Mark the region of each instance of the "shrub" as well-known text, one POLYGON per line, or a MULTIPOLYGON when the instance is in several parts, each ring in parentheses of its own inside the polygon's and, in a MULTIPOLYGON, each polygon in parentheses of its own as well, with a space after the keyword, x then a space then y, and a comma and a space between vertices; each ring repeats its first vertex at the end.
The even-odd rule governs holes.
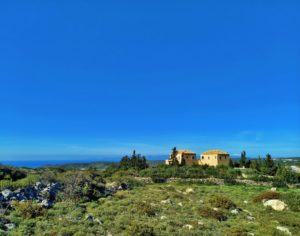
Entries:
POLYGON ((276 180, 272 182, 272 186, 274 187, 287 188, 288 187, 286 183, 286 182, 278 180, 276 180))
POLYGON ((297 183, 298 181, 298 177, 296 173, 292 171, 290 167, 284 166, 280 166, 277 170, 276 175, 276 179, 278 179, 280 181, 288 183, 297 183))
POLYGON ((221 221, 225 221, 227 220, 227 216, 225 215, 220 211, 216 211, 212 209, 207 207, 202 207, 204 208, 201 208, 199 213, 202 217, 206 217, 215 219, 221 221))
POLYGON ((3 179, 15 181, 26 177, 26 173, 25 172, 20 170, 16 168, 3 166, 0 166, 0 180, 4 180, 3 179))
POLYGON ((61 177, 61 181, 63 185, 63 191, 61 194, 63 198, 66 198, 75 201, 83 201, 96 200, 102 196, 104 195, 104 189, 105 191, 104 182, 100 176, 93 172, 87 171, 83 171, 79 172, 79 171, 74 173, 73 172, 67 173, 61 177))
POLYGON ((225 178, 224 180, 224 184, 229 185, 235 185, 239 184, 235 179, 229 178, 225 178))
POLYGON ((292 211, 300 211, 300 193, 287 193, 283 195, 282 198, 287 204, 292 211))
POLYGON ((147 225, 143 225, 138 223, 136 224, 130 225, 129 229, 126 231, 128 231, 128 235, 143 236, 154 236, 156 235, 154 231, 153 227, 147 225))
POLYGON ((145 215, 149 217, 152 217, 156 215, 156 211, 155 210, 150 204, 143 202, 138 202, 136 205, 137 212, 142 215, 145 215))
POLYGON ((21 217, 26 218, 30 218, 28 219, 34 218, 45 215, 46 211, 46 209, 39 205, 31 201, 19 202, 16 201, 12 203, 13 209, 14 207, 16 211, 21 217))
POLYGON ((236 206, 236 204, 228 198, 223 196, 212 196, 209 201, 210 204, 214 207, 228 209, 237 207, 236 206))
POLYGON ((226 234, 224 235, 237 236, 245 236, 249 235, 247 230, 242 228, 229 228, 226 230, 226 234))
POLYGON ((277 199, 279 199, 281 196, 281 194, 277 192, 269 191, 265 192, 264 192, 259 195, 255 197, 253 201, 256 202, 260 202, 264 200, 277 199))
POLYGON ((9 223, 9 220, 5 217, 3 216, 5 215, 0 214, 0 229, 5 230, 5 224, 9 223))
POLYGON ((155 176, 151 176, 151 178, 154 184, 155 183, 165 183, 166 181, 166 179, 161 177, 155 176))

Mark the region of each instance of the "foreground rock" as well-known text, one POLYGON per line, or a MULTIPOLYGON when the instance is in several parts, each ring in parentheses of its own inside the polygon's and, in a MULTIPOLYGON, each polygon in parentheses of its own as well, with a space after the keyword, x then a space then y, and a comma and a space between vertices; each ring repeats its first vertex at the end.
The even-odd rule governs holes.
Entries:
POLYGON ((292 234, 287 227, 279 226, 277 226, 276 229, 286 234, 287 235, 292 235, 292 234))
POLYGON ((40 204, 41 205, 48 208, 52 206, 53 202, 55 199, 57 194, 61 188, 61 186, 59 183, 55 183, 43 184, 39 182, 38 182, 34 185, 30 185, 24 188, 20 188, 14 191, 13 191, 9 189, 5 189, 1 192, 0 197, 0 201, 1 205, 5 206, 10 205, 10 202, 14 200, 16 201, 20 201, 33 200, 40 204))
POLYGON ((110 183, 107 183, 105 186, 105 196, 108 196, 114 194, 119 191, 126 190, 130 187, 127 185, 129 184, 125 183, 118 184, 114 182, 110 183))
POLYGON ((274 210, 278 211, 282 211, 286 209, 287 209, 287 205, 282 201, 277 199, 272 199, 270 200, 264 201, 263 204, 265 207, 269 206, 274 210))

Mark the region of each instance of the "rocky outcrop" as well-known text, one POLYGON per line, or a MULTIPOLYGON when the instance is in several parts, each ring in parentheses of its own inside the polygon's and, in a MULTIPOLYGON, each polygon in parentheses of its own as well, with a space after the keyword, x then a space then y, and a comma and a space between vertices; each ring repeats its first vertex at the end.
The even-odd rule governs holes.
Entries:
POLYGON ((105 196, 108 196, 114 194, 119 191, 126 190, 130 187, 127 185, 129 184, 125 183, 118 184, 114 182, 110 183, 107 183, 105 186, 105 196))
POLYGON ((39 182, 38 182, 34 185, 30 185, 24 188, 21 188, 13 191, 9 189, 4 189, 0 194, 0 204, 4 206, 6 206, 10 204, 12 200, 18 201, 22 201, 31 200, 35 201, 43 206, 48 208, 52 206, 53 202, 55 199, 58 192, 61 188, 61 186, 59 183, 55 183, 43 184, 39 182))

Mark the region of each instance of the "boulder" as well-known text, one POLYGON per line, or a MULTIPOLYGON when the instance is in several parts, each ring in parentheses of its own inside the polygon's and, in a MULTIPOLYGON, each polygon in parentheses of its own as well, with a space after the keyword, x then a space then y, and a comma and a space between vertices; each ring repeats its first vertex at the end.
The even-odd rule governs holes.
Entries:
POLYGON ((8 229, 8 231, 13 229, 17 226, 13 223, 9 223, 4 225, 6 229, 7 231, 8 229))
POLYGON ((287 208, 287 206, 283 201, 276 199, 273 199, 265 201, 264 200, 263 204, 265 207, 269 206, 274 210, 278 211, 282 211, 287 208))
POLYGON ((85 220, 89 220, 94 221, 94 216, 92 214, 88 214, 85 216, 85 220))
POLYGON ((237 209, 232 209, 230 212, 230 213, 235 215, 239 214, 239 210, 237 209))
POLYGON ((203 222, 199 220, 198 223, 198 225, 204 225, 204 223, 203 222))
POLYGON ((190 230, 193 229, 193 226, 189 224, 187 224, 182 227, 185 228, 186 228, 190 230))
POLYGON ((247 218, 247 220, 252 221, 256 220, 255 219, 255 217, 248 215, 247 218))
POLYGON ((3 194, 1 195, 5 198, 8 198, 12 196, 13 194, 13 192, 12 191, 8 189, 4 189, 1 193, 3 194))
POLYGON ((194 193, 194 189, 190 188, 187 188, 185 192, 188 193, 194 193))
POLYGON ((277 226, 276 229, 286 234, 287 235, 292 235, 292 234, 287 227, 279 226, 277 226))
POLYGON ((171 204, 171 200, 169 199, 165 199, 167 200, 162 200, 161 203, 164 204, 171 204))
POLYGON ((43 201, 39 204, 42 206, 48 208, 52 207, 53 203, 50 201, 46 199, 42 200, 43 201))

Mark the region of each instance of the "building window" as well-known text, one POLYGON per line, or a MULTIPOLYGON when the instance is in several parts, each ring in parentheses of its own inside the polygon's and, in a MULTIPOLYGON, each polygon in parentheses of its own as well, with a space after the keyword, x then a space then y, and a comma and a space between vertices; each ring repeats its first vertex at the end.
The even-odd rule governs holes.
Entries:
POLYGON ((208 158, 209 159, 210 159, 209 155, 208 158))
POLYGON ((204 159, 204 156, 202 156, 202 159, 204 159))
POLYGON ((222 156, 220 156, 220 160, 222 160, 222 156))

